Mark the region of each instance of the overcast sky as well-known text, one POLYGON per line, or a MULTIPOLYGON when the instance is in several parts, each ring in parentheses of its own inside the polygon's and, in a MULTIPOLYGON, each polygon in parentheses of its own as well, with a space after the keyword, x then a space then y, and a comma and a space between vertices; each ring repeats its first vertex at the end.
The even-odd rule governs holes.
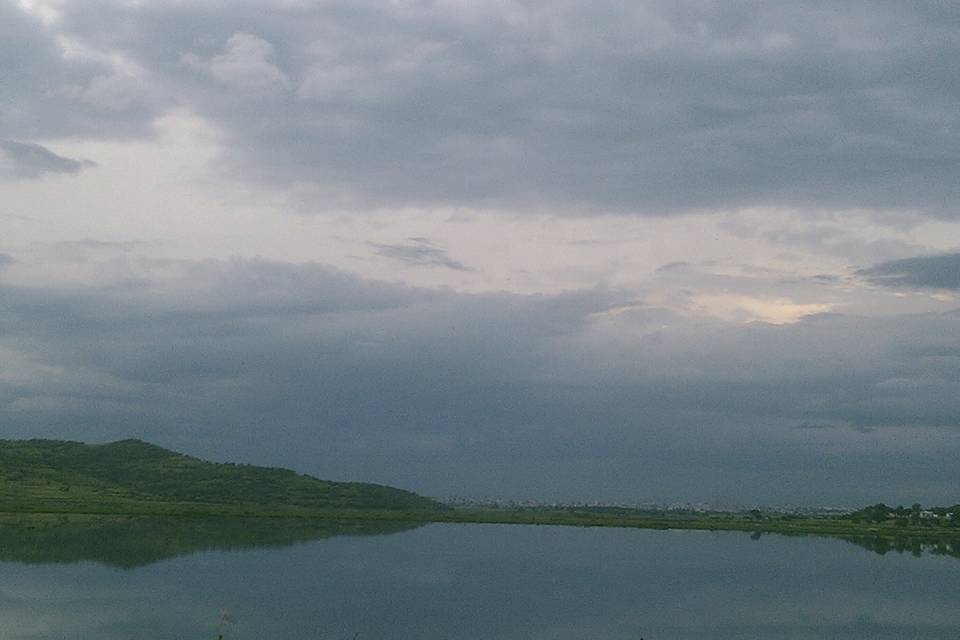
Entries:
POLYGON ((0 0, 0 437, 47 437, 99 442, 134 436, 206 458, 285 466, 326 478, 386 482, 430 495, 610 501, 681 501, 760 504, 960 503, 960 73, 960 8, 935 0, 850 2, 413 0, 221 1, 0 0))

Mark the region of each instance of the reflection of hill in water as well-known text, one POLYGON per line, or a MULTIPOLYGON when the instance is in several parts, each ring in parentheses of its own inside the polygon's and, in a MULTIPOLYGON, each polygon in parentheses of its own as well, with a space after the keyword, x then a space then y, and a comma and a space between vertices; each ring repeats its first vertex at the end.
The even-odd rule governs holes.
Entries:
POLYGON ((905 537, 896 538, 876 537, 844 537, 845 540, 881 555, 889 553, 907 553, 919 557, 925 554, 942 555, 960 558, 960 537, 951 539, 914 537, 905 537))
POLYGON ((297 543, 343 535, 373 535, 391 533, 417 528, 418 523, 353 520, 345 521, 293 518, 183 517, 103 516, 18 516, 0 517, 0 561, 30 563, 65 563, 92 561, 116 567, 131 568, 149 564, 171 557, 210 550, 237 550, 264 547, 284 547, 297 543))

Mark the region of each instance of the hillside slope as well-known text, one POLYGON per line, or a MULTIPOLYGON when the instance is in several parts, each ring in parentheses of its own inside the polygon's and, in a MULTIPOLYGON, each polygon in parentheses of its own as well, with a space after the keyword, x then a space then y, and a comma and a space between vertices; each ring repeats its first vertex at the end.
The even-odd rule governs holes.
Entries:
POLYGON ((167 506, 172 504, 189 505, 196 511, 207 505, 277 509, 430 511, 443 508, 437 502, 408 491, 376 484, 326 481, 285 469, 208 462, 137 440, 126 440, 100 445, 51 440, 0 440, 0 509, 8 511, 98 511, 167 506))

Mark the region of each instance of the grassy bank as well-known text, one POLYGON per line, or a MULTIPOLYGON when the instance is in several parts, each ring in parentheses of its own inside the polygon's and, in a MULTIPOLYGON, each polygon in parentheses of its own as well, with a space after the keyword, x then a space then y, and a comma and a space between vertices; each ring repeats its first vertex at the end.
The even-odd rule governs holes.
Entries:
POLYGON ((102 515, 127 516, 275 518, 286 519, 428 523, 455 523, 541 525, 589 527, 615 527, 662 530, 666 529, 755 532, 788 535, 815 535, 841 537, 863 537, 896 539, 916 537, 931 540, 960 540, 960 529, 953 527, 915 526, 892 523, 866 523, 840 517, 776 517, 758 518, 736 513, 670 514, 602 514, 564 510, 455 509, 432 511, 414 510, 344 509, 313 509, 294 506, 250 504, 219 504, 188 502, 113 500, 99 502, 87 500, 81 501, 45 500, 24 502, 5 500, 0 502, 0 513, 7 517, 45 515, 102 515))

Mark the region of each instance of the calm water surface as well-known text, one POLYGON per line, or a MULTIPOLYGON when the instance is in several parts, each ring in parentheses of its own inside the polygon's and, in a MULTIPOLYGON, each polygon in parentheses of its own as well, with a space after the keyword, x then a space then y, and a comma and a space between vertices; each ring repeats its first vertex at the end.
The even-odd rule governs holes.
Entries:
POLYGON ((591 639, 636 640, 766 638, 960 639, 960 559, 934 555, 876 554, 841 540, 765 536, 752 540, 749 534, 519 526, 438 524, 384 535, 338 536, 281 547, 196 552, 123 569, 93 561, 48 563, 35 553, 26 561, 8 560, 0 563, 0 639, 215 639, 220 631, 226 639, 321 639, 344 640, 417 639, 591 639), (217 630, 221 611, 234 619, 217 630))

